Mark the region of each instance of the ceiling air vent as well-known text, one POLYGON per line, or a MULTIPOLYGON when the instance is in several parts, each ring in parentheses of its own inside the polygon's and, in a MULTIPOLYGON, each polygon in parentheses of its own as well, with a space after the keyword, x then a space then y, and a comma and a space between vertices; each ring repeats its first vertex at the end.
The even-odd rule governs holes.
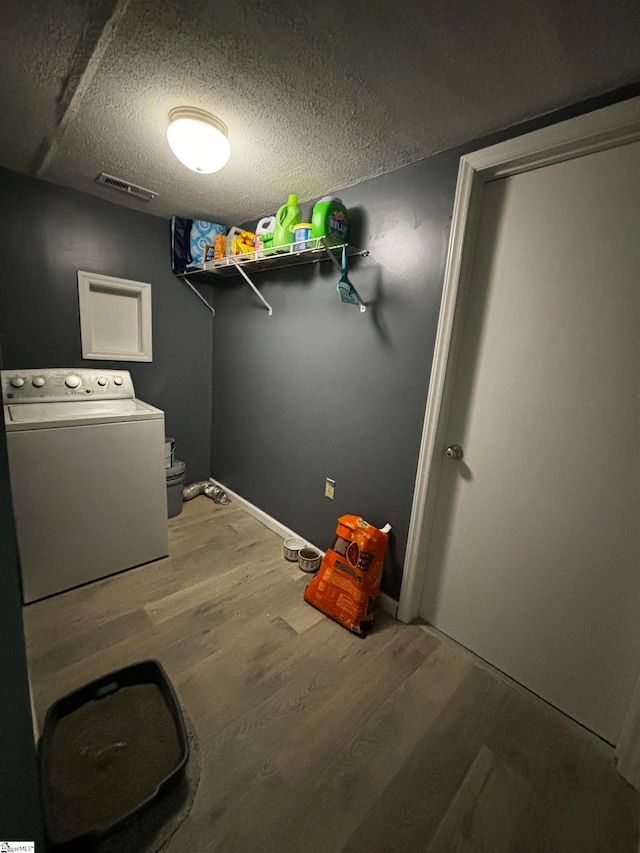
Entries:
POLYGON ((148 202, 154 200, 159 194, 153 191, 107 174, 101 173, 95 178, 96 183, 105 185, 113 189, 141 199, 148 202))

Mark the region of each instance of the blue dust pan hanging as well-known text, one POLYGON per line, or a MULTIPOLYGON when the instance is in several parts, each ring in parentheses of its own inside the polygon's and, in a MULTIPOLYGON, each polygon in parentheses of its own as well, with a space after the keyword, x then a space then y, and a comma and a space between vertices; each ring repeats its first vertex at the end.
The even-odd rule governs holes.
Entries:
POLYGON ((336 288, 338 294, 343 302, 351 304, 359 305, 361 313, 365 311, 366 307, 356 289, 348 277, 348 264, 347 259, 346 246, 342 247, 342 256, 341 277, 336 288))

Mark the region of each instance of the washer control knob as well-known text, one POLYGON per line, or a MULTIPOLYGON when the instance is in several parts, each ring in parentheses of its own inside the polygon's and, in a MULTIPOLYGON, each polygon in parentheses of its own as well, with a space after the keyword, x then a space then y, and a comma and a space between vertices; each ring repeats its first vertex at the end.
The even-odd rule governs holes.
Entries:
POLYGON ((19 388, 23 386, 24 384, 24 379, 19 376, 15 376, 11 378, 10 382, 11 386, 15 388, 19 388))
POLYGON ((108 381, 106 377, 99 377, 97 381, 98 385, 101 386, 106 386, 108 381))
POLYGON ((32 385, 37 388, 42 388, 45 384, 45 379, 41 376, 36 376, 32 381, 32 385))
POLYGON ((73 374, 66 377, 65 382, 66 386, 73 389, 77 388, 81 384, 81 380, 79 376, 73 374))
POLYGON ((123 384, 123 380, 122 377, 118 376, 117 375, 114 379, 114 384, 118 386, 120 386, 123 384))

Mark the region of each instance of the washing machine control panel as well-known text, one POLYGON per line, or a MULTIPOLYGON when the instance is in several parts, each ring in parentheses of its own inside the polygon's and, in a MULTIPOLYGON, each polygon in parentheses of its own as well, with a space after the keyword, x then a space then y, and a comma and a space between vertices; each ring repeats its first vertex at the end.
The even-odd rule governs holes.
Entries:
POLYGON ((40 369, 2 370, 0 376, 4 404, 23 402, 50 402, 81 401, 93 398, 110 399, 133 399, 135 395, 132 380, 129 372, 125 370, 71 368, 67 369, 40 369))

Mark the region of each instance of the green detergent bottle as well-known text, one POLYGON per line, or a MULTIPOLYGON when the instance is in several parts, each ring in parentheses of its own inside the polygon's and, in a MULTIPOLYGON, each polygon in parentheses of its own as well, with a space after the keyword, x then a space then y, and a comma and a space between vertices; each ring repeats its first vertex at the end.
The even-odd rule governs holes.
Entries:
POLYGON ((312 238, 324 238, 328 245, 338 245, 346 243, 348 238, 348 221, 347 210, 339 198, 331 196, 324 196, 314 205, 312 216, 312 238))
POLYGON ((296 194, 289 194, 287 203, 280 207, 276 215, 276 220, 272 243, 274 249, 280 247, 285 246, 294 242, 293 228, 301 219, 301 213, 298 204, 298 198, 296 194))

